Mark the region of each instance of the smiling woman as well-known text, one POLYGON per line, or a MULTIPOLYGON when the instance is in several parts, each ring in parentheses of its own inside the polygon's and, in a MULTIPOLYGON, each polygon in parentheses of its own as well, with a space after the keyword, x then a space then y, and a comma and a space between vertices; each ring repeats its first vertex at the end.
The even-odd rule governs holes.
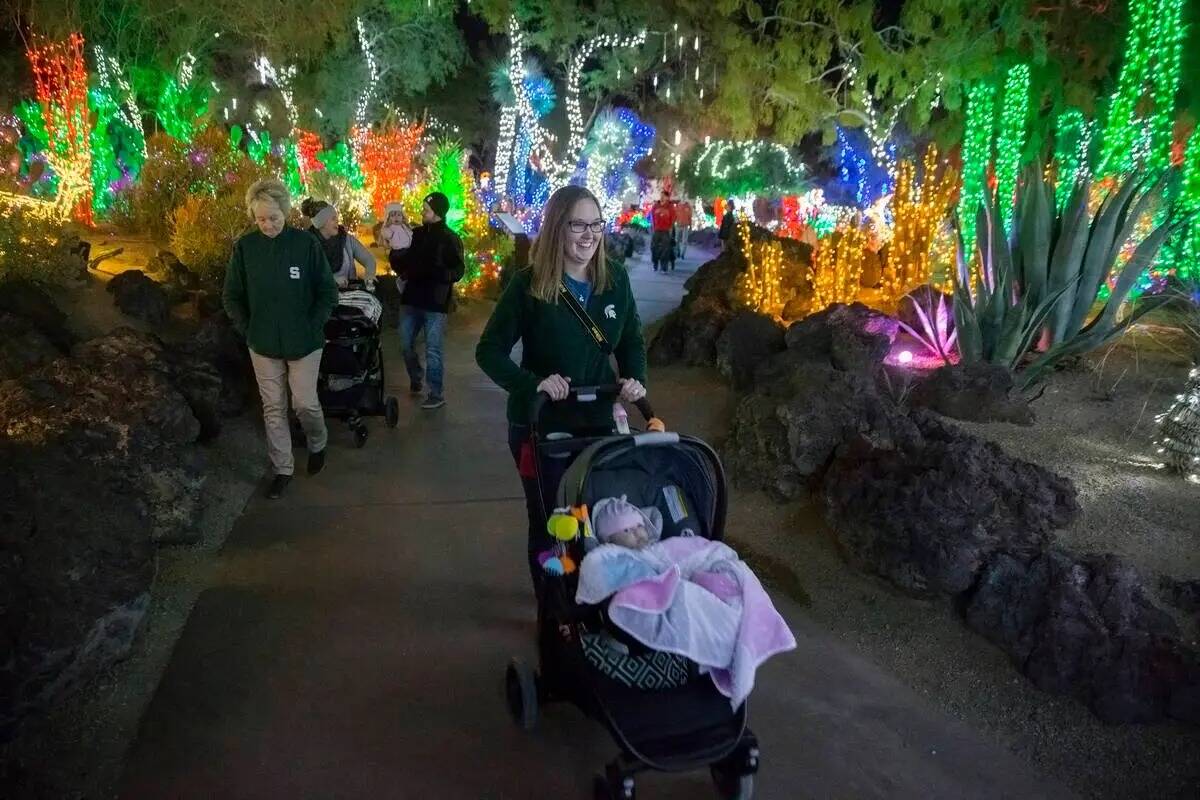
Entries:
MULTIPOLYGON (((485 373, 508 393, 509 445, 525 490, 529 522, 528 551, 531 576, 537 593, 541 571, 536 556, 551 546, 541 508, 548 498, 542 497, 533 471, 529 411, 532 400, 541 391, 557 402, 566 399, 571 387, 621 383, 621 400, 632 402, 645 397, 646 356, 641 326, 627 273, 620 267, 607 263, 603 244, 605 224, 596 197, 584 187, 566 186, 553 194, 545 207, 539 235, 531 251, 531 266, 512 277, 476 346, 476 360, 485 373), (522 342, 521 365, 514 363, 509 355, 517 341, 522 342)), ((591 404, 586 418, 574 419, 552 413, 546 415, 559 431, 580 427, 612 429, 613 420, 605 404, 591 404)), ((555 488, 549 481, 544 488, 551 497, 555 488)))

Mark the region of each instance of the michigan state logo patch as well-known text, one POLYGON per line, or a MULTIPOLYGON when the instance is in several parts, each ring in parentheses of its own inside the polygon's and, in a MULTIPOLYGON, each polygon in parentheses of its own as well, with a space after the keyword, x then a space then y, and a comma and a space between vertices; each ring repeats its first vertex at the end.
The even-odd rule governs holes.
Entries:
POLYGON ((616 319, 617 315, 613 304, 608 304, 604 309, 604 314, 607 319, 616 319))

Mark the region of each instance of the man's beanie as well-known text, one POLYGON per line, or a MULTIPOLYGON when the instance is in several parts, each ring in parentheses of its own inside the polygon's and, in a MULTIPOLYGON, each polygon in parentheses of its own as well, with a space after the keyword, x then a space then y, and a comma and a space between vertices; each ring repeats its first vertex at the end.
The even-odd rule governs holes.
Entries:
POLYGON ((450 208, 450 202, 446 195, 440 192, 434 192, 427 195, 424 201, 437 216, 444 220, 446 217, 450 208))

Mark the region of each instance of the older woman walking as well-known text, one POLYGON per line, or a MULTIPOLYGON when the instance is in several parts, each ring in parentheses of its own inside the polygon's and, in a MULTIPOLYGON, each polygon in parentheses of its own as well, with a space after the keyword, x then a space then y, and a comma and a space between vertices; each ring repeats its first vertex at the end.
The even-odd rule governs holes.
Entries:
POLYGON ((324 325, 337 301, 337 286, 320 243, 308 232, 286 225, 290 204, 289 192, 280 181, 269 179, 254 183, 246 193, 247 212, 258 228, 237 241, 226 275, 223 300, 225 309, 235 328, 245 336, 260 389, 270 458, 274 474, 266 496, 280 498, 295 472, 291 437, 287 417, 287 399, 290 386, 292 403, 306 435, 309 450, 308 473, 313 476, 324 467, 327 432, 317 392, 318 371, 324 342, 324 325))

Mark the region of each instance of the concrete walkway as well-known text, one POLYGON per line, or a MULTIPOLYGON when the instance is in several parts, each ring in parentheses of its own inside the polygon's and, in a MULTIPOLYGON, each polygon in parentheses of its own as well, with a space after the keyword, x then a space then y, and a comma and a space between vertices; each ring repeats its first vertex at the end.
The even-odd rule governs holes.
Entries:
MULTIPOLYGON (((591 798, 591 777, 614 752, 604 731, 569 707, 550 708, 536 734, 522 734, 507 718, 502 691, 503 668, 511 655, 533 656, 534 613, 524 560, 524 511, 505 438, 502 395, 476 370, 471 353, 483 319, 457 315, 448 338, 448 407, 429 415, 405 397, 400 428, 390 432, 376 421, 366 448, 355 451, 344 428, 334 426, 329 467, 318 479, 297 478, 284 501, 253 500, 230 537, 210 588, 201 594, 127 759, 122 798, 289 798, 436 798, 440 800, 591 798)), ((781 596, 777 603, 797 634, 799 650, 770 662, 759 674, 750 719, 763 745, 760 798, 1065 798, 1068 791, 1039 781, 1020 760, 931 709, 925 701, 812 625, 797 606, 781 596)), ((639 782, 639 797, 683 800, 714 796, 705 774, 647 777, 639 782)), ((644 264, 633 266, 646 320, 655 319, 677 295, 686 272, 655 277, 644 264)), ((394 392, 406 386, 392 333, 384 339, 394 392)), ((655 400, 667 406, 683 402, 664 386, 655 400)))

